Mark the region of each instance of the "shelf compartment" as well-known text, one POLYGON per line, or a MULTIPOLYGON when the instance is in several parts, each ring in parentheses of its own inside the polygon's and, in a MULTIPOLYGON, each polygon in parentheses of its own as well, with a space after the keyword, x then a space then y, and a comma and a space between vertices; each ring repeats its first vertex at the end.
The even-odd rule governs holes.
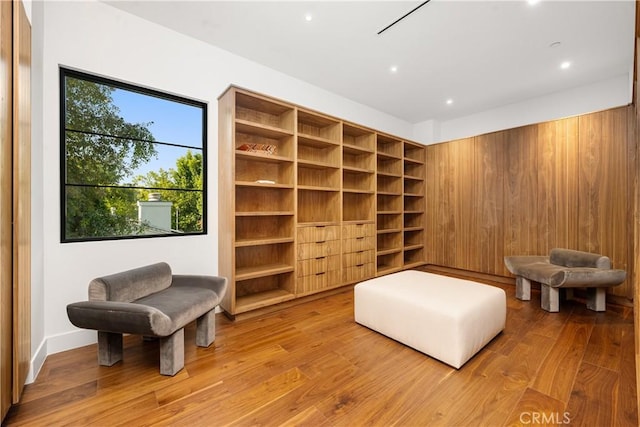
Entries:
POLYGON ((298 223, 336 223, 340 221, 340 191, 322 191, 298 189, 298 223))
POLYGON ((424 223, 424 212, 417 211, 415 212, 404 212, 404 228, 414 228, 418 227, 419 228, 423 227, 424 223))
POLYGON ((407 160, 418 163, 424 164, 425 160, 426 149, 424 145, 406 142, 404 144, 404 156, 405 160, 407 160))
POLYGON ((240 92, 236 92, 236 97, 235 101, 236 105, 235 111, 236 115, 236 120, 251 122, 256 124, 275 128, 286 131, 293 132, 295 115, 294 109, 290 106, 286 105, 255 95, 251 95, 240 92))
POLYGON ((406 247, 419 245, 422 246, 424 245, 424 233, 422 228, 418 228, 414 229, 405 229, 404 234, 404 246, 406 247))
POLYGON ((297 128, 299 136, 308 137, 317 141, 329 141, 339 143, 340 141, 341 131, 340 122, 334 119, 325 116, 302 110, 298 110, 298 123, 297 128))
POLYGON ((387 193, 401 194, 403 181, 400 177, 395 177, 380 175, 378 173, 377 180, 377 188, 378 192, 387 193))
POLYGON ((295 278, 292 271, 280 274, 236 282, 236 308, 235 313, 242 313, 293 299, 295 296, 295 278))
POLYGON ((285 213, 294 211, 294 196, 293 189, 289 189, 262 187, 251 187, 237 186, 235 190, 236 194, 236 212, 241 215, 244 213, 252 213, 256 214, 262 212, 269 214, 277 212, 285 213))
POLYGON ((235 148, 237 149, 245 144, 249 145, 258 144, 273 145, 275 148, 274 154, 289 158, 293 158, 293 134, 288 131, 284 131, 277 128, 266 127, 243 121, 236 121, 236 125, 235 148))
POLYGON ((400 251, 390 252, 381 254, 379 253, 377 257, 376 264, 376 275, 379 276, 387 274, 401 270, 403 265, 403 255, 401 249, 400 251))
POLYGON ((404 195, 404 211, 424 211, 425 207, 424 196, 404 195))
POLYGON ((421 247, 416 249, 405 250, 403 253, 403 258, 404 268, 411 268, 426 264, 425 263, 424 252, 424 248, 421 247))
POLYGON ((237 217, 235 223, 235 227, 236 245, 246 245, 253 241, 267 241, 273 239, 284 239, 289 238, 293 242, 294 232, 294 225, 293 216, 259 216, 257 217, 237 217))
POLYGON ((252 156, 236 155, 236 173, 235 177, 236 181, 260 183, 258 181, 270 181, 276 184, 293 185, 294 169, 293 162, 288 161, 284 162, 273 159, 252 156))
POLYGON ((377 134, 377 152, 379 156, 390 157, 400 159, 403 155, 403 148, 402 141, 396 138, 381 134, 377 134))
POLYGON ((357 171, 347 170, 345 169, 343 172, 343 188, 346 190, 355 190, 368 191, 372 192, 375 190, 374 185, 374 175, 371 173, 355 172, 357 171))
POLYGON ((378 232, 385 230, 390 230, 401 229, 403 225, 402 213, 386 214, 378 212, 377 219, 377 226, 378 232))
POLYGON ((403 205, 403 200, 402 196, 398 195, 390 195, 378 194, 377 197, 377 212, 384 211, 382 212, 395 211, 402 211, 403 205))
POLYGON ((393 249, 402 249, 403 245, 403 237, 401 232, 397 232, 393 233, 377 234, 377 251, 383 251, 393 249))
POLYGON ((375 157, 373 153, 356 152, 350 151, 345 151, 343 146, 343 168, 347 169, 351 169, 355 171, 370 172, 372 173, 375 172, 375 157))
POLYGON ((405 161, 404 164, 404 176, 409 178, 418 179, 424 179, 424 165, 420 164, 416 164, 405 161))
POLYGON ((371 130, 344 123, 343 126, 343 147, 351 148, 354 150, 360 150, 372 153, 375 151, 375 133, 371 130))
POLYGON ((339 192, 340 186, 340 170, 332 168, 321 168, 314 165, 302 164, 298 163, 298 185, 300 186, 319 187, 333 189, 339 192))
POLYGON ((283 273, 294 270, 294 245, 292 241, 285 243, 281 243, 253 246, 243 246, 235 248, 236 262, 236 280, 247 280, 277 274, 283 273))
POLYGON ((384 157, 378 156, 377 159, 377 168, 378 174, 386 174, 394 176, 402 176, 403 172, 403 163, 401 159, 392 159, 384 157))
POLYGON ((373 221, 375 212, 375 194, 351 193, 345 192, 343 195, 343 221, 373 221))
POLYGON ((341 163, 341 153, 339 145, 328 145, 321 147, 308 145, 298 143, 298 162, 307 161, 316 164, 339 168, 341 163))
POLYGON ((404 178, 404 194, 416 195, 420 196, 424 195, 424 181, 420 180, 421 181, 410 179, 404 178))

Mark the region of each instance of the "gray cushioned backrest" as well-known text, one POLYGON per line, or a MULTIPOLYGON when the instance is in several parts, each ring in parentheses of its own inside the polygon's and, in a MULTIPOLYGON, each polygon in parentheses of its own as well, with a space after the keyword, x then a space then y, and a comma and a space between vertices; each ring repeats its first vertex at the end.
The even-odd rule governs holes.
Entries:
POLYGON ((170 267, 167 263, 162 262, 94 279, 89 283, 89 301, 107 301, 130 302, 167 288, 172 284, 172 273, 170 267))
POLYGON ((607 269, 611 269, 611 263, 609 258, 603 255, 568 249, 556 248, 551 250, 550 255, 550 263, 553 264, 568 267, 585 267, 607 269))

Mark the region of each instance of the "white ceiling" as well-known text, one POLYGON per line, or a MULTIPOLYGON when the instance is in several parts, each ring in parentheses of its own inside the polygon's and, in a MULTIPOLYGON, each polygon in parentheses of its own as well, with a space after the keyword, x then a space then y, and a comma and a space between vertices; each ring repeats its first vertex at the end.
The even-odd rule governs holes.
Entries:
POLYGON ((115 7, 252 60, 340 95, 413 123, 431 119, 446 120, 622 75, 631 71, 633 66, 635 4, 634 0, 614 1, 561 1, 543 0, 531 6, 526 0, 510 1, 467 1, 433 0, 380 35, 376 33, 423 2, 421 1, 278 1, 117 1, 107 1, 115 7), (562 61, 571 61, 570 69, 560 70, 562 61), (397 73, 390 72, 390 66, 397 66, 397 73), (312 15, 312 21, 304 20, 307 13, 312 15), (560 42, 560 46, 550 47, 553 42, 560 42))

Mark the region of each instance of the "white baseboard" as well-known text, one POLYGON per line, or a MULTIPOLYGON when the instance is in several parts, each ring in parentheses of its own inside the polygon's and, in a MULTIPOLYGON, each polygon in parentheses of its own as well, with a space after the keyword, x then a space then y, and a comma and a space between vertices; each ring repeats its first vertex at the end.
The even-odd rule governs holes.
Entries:
POLYGON ((97 342, 97 335, 96 331, 88 330, 78 330, 47 337, 42 341, 31 360, 29 372, 25 384, 29 384, 35 381, 45 361, 47 356, 53 354, 93 344, 97 342))

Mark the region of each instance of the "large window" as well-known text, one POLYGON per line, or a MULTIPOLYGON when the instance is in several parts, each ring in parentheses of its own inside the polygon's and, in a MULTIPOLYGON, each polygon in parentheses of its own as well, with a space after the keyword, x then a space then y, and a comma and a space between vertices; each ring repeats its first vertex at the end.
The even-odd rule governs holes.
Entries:
POLYGON ((203 103, 63 68, 60 73, 61 83, 61 237, 62 242, 206 233, 206 128, 207 106, 203 103))

